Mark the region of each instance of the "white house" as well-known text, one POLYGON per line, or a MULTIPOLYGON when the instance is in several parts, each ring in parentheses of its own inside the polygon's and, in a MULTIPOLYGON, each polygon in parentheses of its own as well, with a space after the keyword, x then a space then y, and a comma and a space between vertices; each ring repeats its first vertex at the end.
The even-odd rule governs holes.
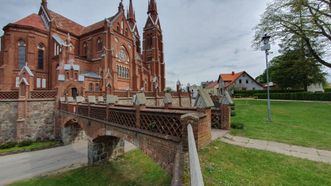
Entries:
POLYGON ((225 84, 226 89, 227 89, 232 92, 232 90, 264 90, 264 86, 258 82, 253 78, 247 72, 243 71, 238 73, 233 72, 229 74, 220 74, 219 77, 218 81, 223 80, 225 84))

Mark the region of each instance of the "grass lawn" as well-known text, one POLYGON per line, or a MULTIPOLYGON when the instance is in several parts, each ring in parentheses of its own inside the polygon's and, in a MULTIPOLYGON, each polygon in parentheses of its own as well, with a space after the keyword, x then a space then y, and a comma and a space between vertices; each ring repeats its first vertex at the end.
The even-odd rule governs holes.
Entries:
POLYGON ((331 150, 331 104, 321 103, 284 102, 272 102, 271 104, 273 123, 267 123, 267 101, 247 100, 235 100, 236 107, 236 116, 232 118, 232 123, 243 123, 245 127, 243 130, 232 129, 230 134, 242 136, 251 138, 268 140, 303 146, 321 149, 331 150))
MULTIPOLYGON (((296 185, 300 186, 309 185, 331 185, 331 165, 320 163, 310 161, 258 150, 248 149, 225 144, 219 141, 216 141, 207 147, 199 151, 199 155, 204 177, 205 186, 232 185, 259 185, 263 186, 268 185, 296 185)), ((128 153, 117 160, 104 165, 92 167, 85 167, 51 176, 36 178, 29 180, 12 184, 11 186, 85 186, 92 186, 96 185, 101 186, 105 185, 118 186, 163 186, 170 185, 171 179, 158 165, 140 151, 136 150, 128 153)), ((185 171, 185 181, 187 182, 189 173, 185 171)))
POLYGON ((331 165, 286 156, 269 152, 243 148, 226 144, 219 141, 215 141, 210 145, 199 152, 199 156, 206 186, 231 185, 259 185, 263 186, 270 185, 280 185, 299 186, 310 185, 327 186, 331 185, 331 165))
POLYGON ((155 163, 148 157, 144 155, 141 151, 137 150, 128 153, 122 157, 115 161, 113 161, 107 164, 98 166, 81 168, 51 176, 37 178, 30 180, 19 182, 12 184, 12 186, 85 186, 133 186, 166 186, 170 185, 171 181, 171 177, 164 171, 155 163))
POLYGON ((31 145, 22 147, 15 146, 15 147, 4 149, 0 149, 0 155, 11 153, 27 151, 31 151, 43 149, 53 147, 59 145, 60 142, 56 141, 46 141, 44 142, 33 142, 31 145))

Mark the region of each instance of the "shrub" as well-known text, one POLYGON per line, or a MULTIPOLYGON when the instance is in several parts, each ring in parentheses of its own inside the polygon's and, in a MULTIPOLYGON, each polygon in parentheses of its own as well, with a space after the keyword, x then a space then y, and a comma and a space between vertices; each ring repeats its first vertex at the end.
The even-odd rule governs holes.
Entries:
POLYGON ((16 146, 18 144, 15 142, 12 141, 8 142, 4 144, 0 145, 0 149, 6 149, 11 148, 16 146))
POLYGON ((236 129, 244 129, 244 124, 242 123, 232 123, 231 126, 231 128, 236 129))
POLYGON ((31 145, 33 142, 32 140, 25 140, 19 143, 18 144, 19 147, 23 147, 31 145))
MULTIPOLYGON (((290 100, 303 100, 322 101, 331 101, 331 93, 316 93, 304 92, 301 92, 297 93, 271 93, 270 95, 271 99, 275 99, 290 100)), ((265 93, 261 94, 254 94, 260 99, 267 99, 267 94, 265 93)))
POLYGON ((231 111, 231 115, 232 117, 236 116, 236 112, 235 111, 231 111))
MULTIPOLYGON (((266 90, 249 90, 245 91, 235 91, 234 94, 235 97, 255 97, 257 93, 258 94, 261 94, 266 93, 266 90)), ((291 93, 304 92, 304 90, 270 90, 270 93, 291 93)))

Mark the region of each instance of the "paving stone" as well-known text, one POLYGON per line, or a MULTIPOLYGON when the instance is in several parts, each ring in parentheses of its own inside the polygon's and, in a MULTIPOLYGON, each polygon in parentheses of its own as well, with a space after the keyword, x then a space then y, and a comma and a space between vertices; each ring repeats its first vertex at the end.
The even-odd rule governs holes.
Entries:
MULTIPOLYGON (((243 147, 269 151, 277 153, 305 159, 315 161, 327 163, 331 164, 331 151, 321 150, 316 149, 312 148, 303 147, 292 145, 281 143, 269 141, 259 140, 246 138, 244 137, 233 136, 228 133, 226 133, 221 139, 222 142, 234 145, 243 147)), ((220 131, 217 131, 213 129, 212 131, 214 136, 220 136, 222 135, 220 131)))
POLYGON ((248 148, 253 148, 262 150, 266 150, 268 142, 266 141, 251 139, 250 138, 249 143, 248 143, 244 146, 248 148))
POLYGON ((313 148, 309 148, 303 147, 292 145, 291 148, 291 152, 296 152, 302 154, 308 154, 318 156, 317 150, 313 148))
POLYGON ((330 158, 331 160, 331 151, 321 150, 317 150, 317 152, 320 156, 324 156, 330 158))

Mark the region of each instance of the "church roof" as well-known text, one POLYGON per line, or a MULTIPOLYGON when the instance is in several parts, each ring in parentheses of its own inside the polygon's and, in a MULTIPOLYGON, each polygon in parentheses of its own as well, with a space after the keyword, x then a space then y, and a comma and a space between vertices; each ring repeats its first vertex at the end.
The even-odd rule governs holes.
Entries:
POLYGON ((14 24, 24 26, 28 26, 32 27, 45 31, 47 30, 40 16, 34 13, 22 19, 15 22, 14 24))
POLYGON ((78 36, 80 35, 84 28, 85 27, 81 25, 59 14, 53 11, 48 9, 47 11, 52 20, 56 21, 55 22, 56 27, 60 29, 71 33, 78 36))
MULTIPOLYGON (((83 35, 84 34, 100 29, 104 27, 104 21, 106 20, 101 20, 103 21, 100 21, 91 25, 88 26, 83 29, 81 34, 83 35)), ((109 17, 108 20, 110 22, 112 22, 117 15, 111 17, 109 17)))
POLYGON ((97 79, 101 79, 101 77, 95 72, 89 71, 87 71, 80 74, 81 75, 85 77, 88 77, 97 79))

